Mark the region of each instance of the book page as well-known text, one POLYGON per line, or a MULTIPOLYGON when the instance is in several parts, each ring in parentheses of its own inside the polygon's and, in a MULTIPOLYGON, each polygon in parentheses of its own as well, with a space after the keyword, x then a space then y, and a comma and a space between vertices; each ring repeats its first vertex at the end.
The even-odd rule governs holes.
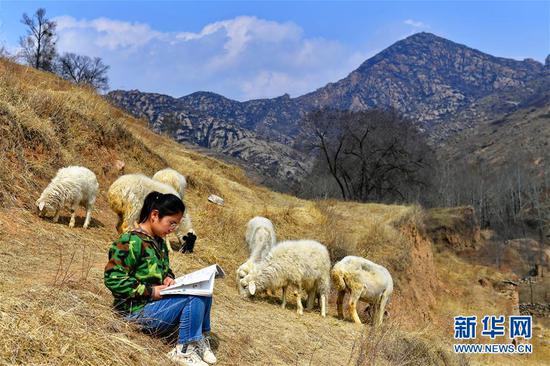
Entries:
POLYGON ((167 288, 161 291, 161 295, 186 295, 207 296, 211 296, 213 292, 214 279, 212 275, 211 281, 204 281, 187 285, 182 285, 177 287, 173 287, 167 288))
POLYGON ((225 276, 225 273, 219 265, 212 265, 177 278, 174 285, 168 287, 161 291, 161 295, 186 295, 209 296, 213 295, 214 281, 215 278, 221 278, 225 276))
POLYGON ((175 279, 175 284, 170 287, 182 285, 187 285, 199 282, 208 281, 212 275, 212 274, 216 273, 216 265, 211 265, 213 266, 206 267, 197 271, 182 276, 175 279))

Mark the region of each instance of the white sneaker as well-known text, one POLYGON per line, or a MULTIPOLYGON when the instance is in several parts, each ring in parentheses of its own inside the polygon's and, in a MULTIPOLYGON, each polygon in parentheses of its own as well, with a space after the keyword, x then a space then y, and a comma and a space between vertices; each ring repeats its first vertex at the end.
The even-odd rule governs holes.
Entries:
POLYGON ((201 357, 197 354, 198 347, 193 344, 188 345, 186 352, 182 352, 183 345, 179 344, 171 351, 166 355, 169 359, 181 365, 188 366, 208 366, 208 364, 202 361, 201 357))
POLYGON ((202 339, 198 341, 198 351, 197 349, 198 354, 202 359, 205 362, 209 364, 213 364, 217 362, 217 359, 211 349, 209 340, 207 337, 203 337, 202 339))

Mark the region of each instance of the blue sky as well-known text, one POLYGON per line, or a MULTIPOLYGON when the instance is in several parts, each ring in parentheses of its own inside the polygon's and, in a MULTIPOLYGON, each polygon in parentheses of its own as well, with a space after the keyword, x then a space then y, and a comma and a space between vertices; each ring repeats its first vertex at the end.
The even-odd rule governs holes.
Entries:
POLYGON ((20 21, 23 11, 31 15, 38 7, 45 7, 48 17, 58 22, 58 48, 60 52, 72 52, 101 57, 111 68, 109 73, 111 89, 137 89, 180 97, 199 90, 212 91, 237 100, 279 96, 287 92, 294 97, 314 90, 344 77, 368 58, 399 40, 417 32, 426 31, 496 56, 518 59, 531 58, 542 62, 550 52, 550 1, 352 1, 303 1, 299 2, 237 1, 154 1, 0 1, 0 43, 15 53, 19 37, 26 32, 20 21))

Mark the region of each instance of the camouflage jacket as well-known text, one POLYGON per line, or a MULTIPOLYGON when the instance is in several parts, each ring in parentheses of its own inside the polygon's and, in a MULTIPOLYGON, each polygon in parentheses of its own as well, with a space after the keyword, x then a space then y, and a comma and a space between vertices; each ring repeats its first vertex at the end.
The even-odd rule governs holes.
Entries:
POLYGON ((124 313, 131 313, 141 310, 147 302, 151 301, 152 287, 156 285, 161 285, 166 277, 175 277, 169 265, 168 250, 164 240, 160 238, 154 238, 140 231, 133 230, 122 234, 117 240, 113 242, 109 251, 109 259, 104 272, 104 283, 114 296, 114 305, 116 309, 124 313))

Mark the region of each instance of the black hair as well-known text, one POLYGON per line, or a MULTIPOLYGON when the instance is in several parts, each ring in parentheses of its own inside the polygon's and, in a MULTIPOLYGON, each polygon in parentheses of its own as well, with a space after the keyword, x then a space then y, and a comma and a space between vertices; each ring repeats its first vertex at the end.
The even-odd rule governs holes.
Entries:
POLYGON ((151 212, 156 209, 159 213, 159 218, 170 215, 181 213, 183 214, 185 210, 185 206, 180 198, 173 194, 164 194, 154 191, 146 195, 142 209, 140 213, 139 222, 140 223, 147 221, 151 212))

